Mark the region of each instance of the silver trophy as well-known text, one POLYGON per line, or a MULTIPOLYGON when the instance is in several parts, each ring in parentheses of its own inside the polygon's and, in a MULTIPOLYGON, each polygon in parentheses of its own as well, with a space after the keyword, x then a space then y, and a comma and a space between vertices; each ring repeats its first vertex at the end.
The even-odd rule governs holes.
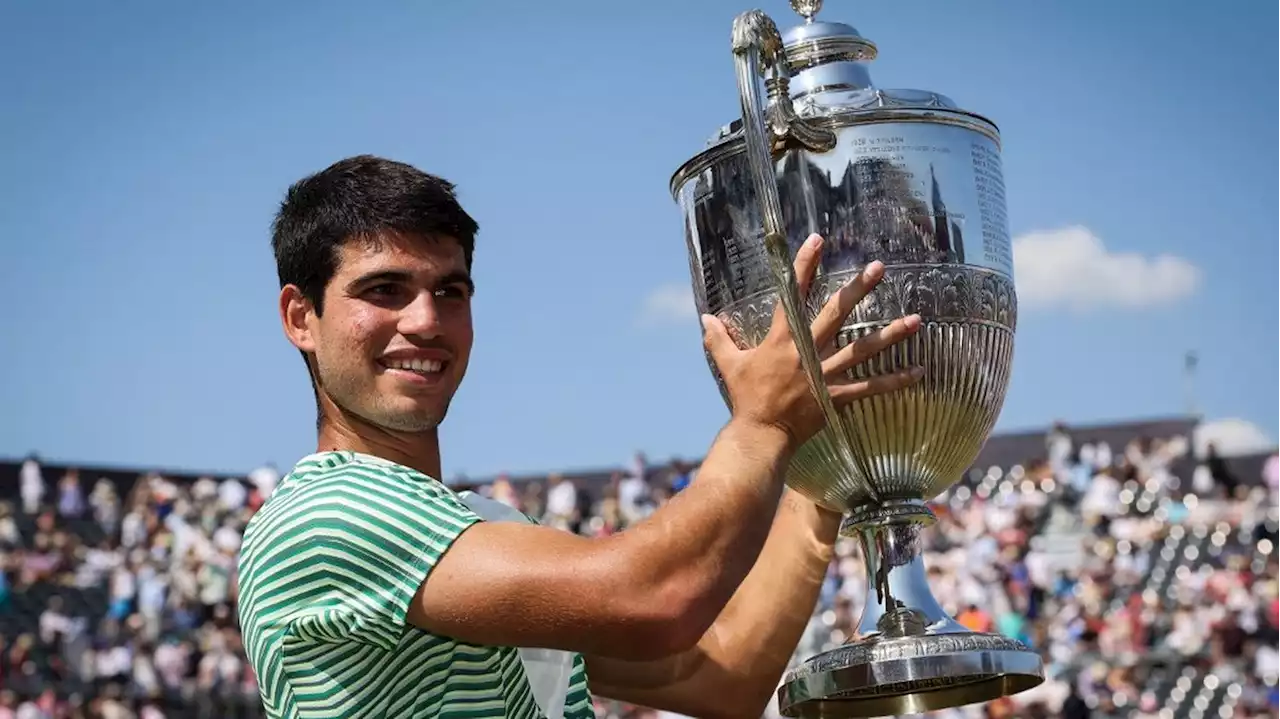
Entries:
POLYGON ((778 694, 780 712, 789 717, 847 717, 915 713, 989 700, 1033 688, 1045 679, 1040 655, 1014 639, 967 630, 944 611, 927 585, 920 536, 936 518, 926 503, 955 484, 974 461, 1001 412, 1010 375, 1017 310, 998 130, 992 122, 933 92, 874 88, 867 67, 878 49, 849 25, 815 20, 821 0, 791 1, 805 21, 782 37, 770 17, 755 9, 734 19, 732 44, 742 116, 676 172, 670 187, 683 212, 694 292, 699 311, 720 316, 741 347, 754 346, 765 337, 779 299, 828 424, 797 452, 789 468, 788 486, 845 515, 842 534, 859 539, 866 565, 868 590, 860 623, 849 643, 808 659, 786 676, 778 694), (823 383, 809 325, 826 300, 872 259, 887 265, 882 283, 854 309, 836 342, 840 347, 907 314, 919 313, 924 323, 915 336, 850 371, 858 379, 922 365, 926 376, 911 388, 835 409, 823 383), (800 298, 792 266, 794 254, 810 232, 826 238, 822 264, 807 301, 800 298))

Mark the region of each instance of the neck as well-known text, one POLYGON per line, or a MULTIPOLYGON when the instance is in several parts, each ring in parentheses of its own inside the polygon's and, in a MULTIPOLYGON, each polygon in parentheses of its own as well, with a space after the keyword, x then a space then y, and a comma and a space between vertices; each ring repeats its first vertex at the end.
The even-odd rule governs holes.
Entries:
POLYGON ((414 469, 438 481, 442 481, 441 460, 437 429, 411 433, 394 432, 371 424, 346 412, 333 412, 325 411, 321 421, 318 435, 317 450, 321 452, 334 451, 350 451, 379 457, 414 469))

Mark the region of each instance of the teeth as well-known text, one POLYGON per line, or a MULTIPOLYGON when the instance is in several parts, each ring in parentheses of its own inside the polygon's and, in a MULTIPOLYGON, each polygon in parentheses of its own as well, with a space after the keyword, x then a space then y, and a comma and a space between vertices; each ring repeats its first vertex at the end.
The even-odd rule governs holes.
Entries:
POLYGON ((414 359, 410 360, 397 360, 386 362, 387 366, 393 369, 397 369, 417 372, 422 373, 435 373, 440 371, 442 367, 442 362, 437 360, 421 359, 414 359))

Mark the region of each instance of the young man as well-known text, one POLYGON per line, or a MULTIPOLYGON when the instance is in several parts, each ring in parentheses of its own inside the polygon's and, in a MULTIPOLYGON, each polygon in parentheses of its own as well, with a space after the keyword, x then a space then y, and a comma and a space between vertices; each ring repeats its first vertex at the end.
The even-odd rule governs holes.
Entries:
MULTIPOLYGON (((807 622, 832 553, 839 517, 783 490, 783 475, 792 453, 823 425, 781 313, 760 347, 741 351, 718 320, 704 317, 706 345, 723 375, 734 409, 692 484, 652 516, 619 534, 592 540, 504 515, 479 498, 459 496, 443 485, 437 430, 465 373, 473 340, 470 271, 477 225, 456 202, 452 184, 400 163, 363 155, 342 161, 290 187, 273 227, 273 244, 281 283, 279 311, 286 336, 307 361, 319 408, 318 451, 296 465, 246 528, 240 563, 240 622, 268 717, 297 717, 592 717, 591 694, 703 717, 760 716, 807 622)), ((883 331, 836 351, 834 339, 842 320, 884 271, 875 264, 829 302, 813 325, 836 404, 909 385, 918 371, 848 383, 843 370, 916 331, 919 317, 901 318, 883 331)), ((813 236, 798 253, 795 266, 804 291, 817 269, 821 240, 813 236)))

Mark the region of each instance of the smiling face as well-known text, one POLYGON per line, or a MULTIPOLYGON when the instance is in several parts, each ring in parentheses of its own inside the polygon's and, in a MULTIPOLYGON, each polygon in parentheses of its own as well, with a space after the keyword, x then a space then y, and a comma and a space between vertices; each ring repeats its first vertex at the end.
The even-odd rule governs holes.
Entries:
POLYGON ((451 400, 465 374, 473 339, 471 308, 472 285, 462 247, 449 237, 428 240, 387 233, 372 241, 347 241, 336 250, 336 270, 323 292, 322 314, 295 287, 285 287, 280 297, 286 332, 294 345, 310 356, 320 392, 340 409, 386 431, 413 433, 434 430, 445 417, 451 400))

